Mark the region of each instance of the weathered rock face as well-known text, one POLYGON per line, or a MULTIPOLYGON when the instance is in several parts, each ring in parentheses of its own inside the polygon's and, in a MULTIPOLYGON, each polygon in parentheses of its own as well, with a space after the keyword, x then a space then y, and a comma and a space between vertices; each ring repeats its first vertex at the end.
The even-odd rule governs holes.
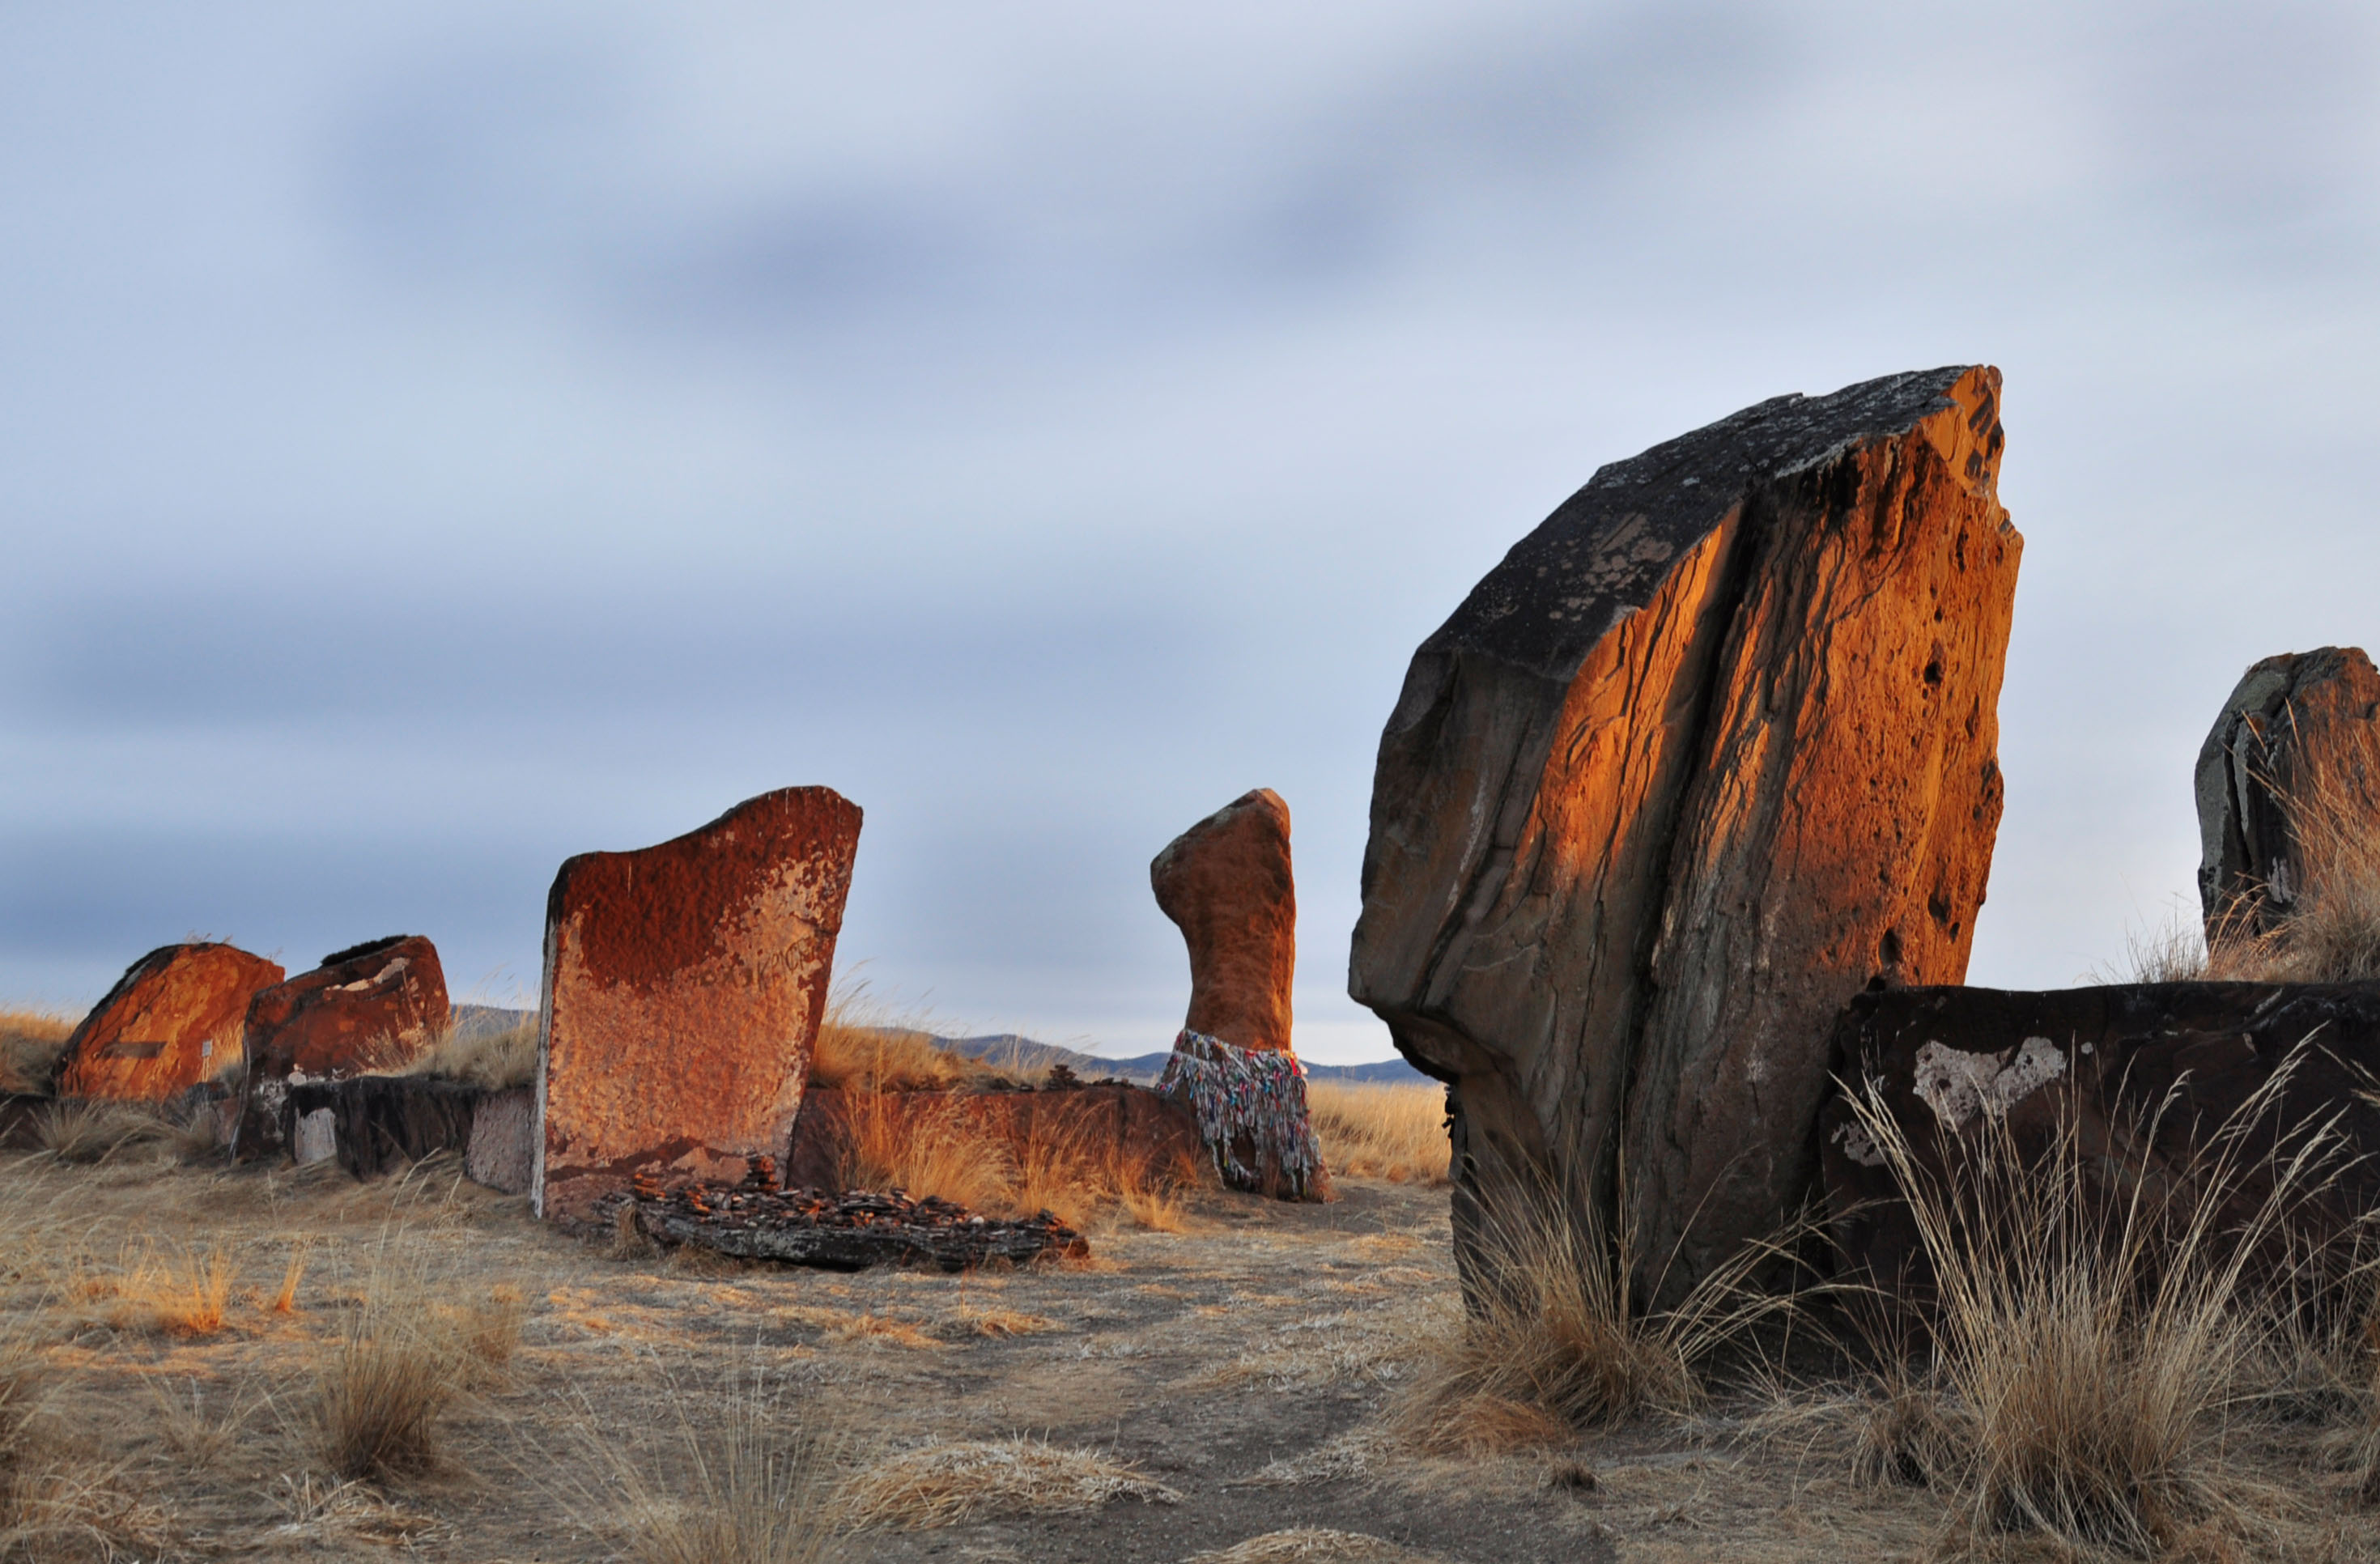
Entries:
POLYGON ((530 1191, 534 1168, 535 1094, 533 1088, 520 1087, 489 1091, 480 1097, 474 1110, 466 1157, 466 1175, 479 1183, 517 1195, 530 1191))
POLYGON ((195 943, 163 947, 136 962, 73 1033, 61 1056, 60 1095, 164 1101, 233 1066, 241 1056, 243 1023, 255 994, 283 981, 281 966, 225 943, 195 943))
POLYGON ((1190 955, 1192 990, 1184 1028, 1250 1049, 1290 1051, 1292 1045, 1292 993, 1295 952, 1295 902, 1290 847, 1290 816, 1285 803, 1269 789, 1252 791, 1192 827, 1168 845, 1151 863, 1151 882, 1160 910, 1181 928, 1190 955))
POLYGON ((1815 1175, 1813 1131, 1828 1082, 1828 1037, 1844 1000, 1871 984, 1957 982, 1963 975, 2001 806, 1995 713, 2022 540, 1995 497, 2002 440, 1996 370, 1950 368, 1872 381, 1821 398, 1779 397, 1603 470, 1510 552, 1416 653, 1379 749, 1349 988, 1386 1020, 1402 1052, 1454 1087, 1458 1237, 1475 1231, 1480 1199, 1514 1197, 1550 1180, 1609 1224, 1624 1190, 1635 1220, 1645 1284, 1664 1269, 1670 1297, 1749 1240, 1773 1232, 1815 1175))
POLYGON ((318 1080, 398 1070, 424 1053, 449 1022, 451 1009, 440 959, 431 940, 419 936, 394 936, 331 953, 318 968, 257 995, 247 1015, 250 1071, 284 1076, 298 1073, 318 1080))
POLYGON ((420 936, 396 936, 333 952, 315 969, 255 995, 247 1015, 247 1101, 235 1139, 236 1153, 244 1162, 276 1156, 285 1148, 289 1118, 283 1109, 288 1083, 295 1078, 321 1082, 398 1070, 426 1052, 450 1020, 450 1004, 440 961, 432 942, 420 936))
POLYGON ((2203 846, 2199 885, 2208 936, 2271 933, 2285 925, 2326 866, 2320 860, 2330 846, 2319 824, 2298 819, 2308 806, 2380 819, 2380 673, 2362 649, 2325 648, 2265 659, 2251 667, 2227 699, 2198 757, 2194 781, 2203 846))
MULTIPOLYGON (((1884 1106, 1924 1172, 1940 1187, 1952 1149, 1973 1139, 1991 1115, 2004 1115, 2019 1153, 2031 1163, 2046 1156, 2062 1120, 2070 1118, 2087 1195, 2107 1211, 2143 1188, 2180 1193, 2186 1210, 2195 1181, 2220 1159, 2209 1145, 2227 1122, 2248 1128, 2242 1109, 2300 1045, 2309 1041, 2265 1115, 2254 1119, 2251 1145, 2266 1146, 2312 1120, 2336 1119, 2345 1155, 2302 1183, 2307 1196, 2289 1207, 2297 1237, 2316 1242, 2348 1233, 2380 1198, 2380 1108, 2362 1094, 2380 1065, 2380 986, 2176 983, 2111 986, 2039 992, 1933 987, 1856 995, 1835 1032, 1843 1081, 1878 1084, 1884 1106)), ((1819 1136, 1828 1199, 1844 1257, 1905 1295, 1925 1296, 1931 1277, 1914 1223, 1876 1139, 1839 1095, 1825 1109, 1819 1136)), ((2273 1164, 2260 1154, 2236 1158, 2218 1230, 2237 1231, 2271 1193, 2273 1164)))
POLYGON ((291 1085, 283 1106, 284 1130, 300 1165, 333 1156, 359 1181, 395 1172, 437 1151, 467 1152, 472 1136, 476 1108, 487 1093, 462 1084, 412 1076, 369 1075, 336 1081, 291 1085))
POLYGON ((692 833, 641 852, 585 854, 564 864, 549 896, 534 1191, 540 1215, 576 1221, 604 1195, 625 1189, 638 1170, 652 1170, 667 1182, 742 1182, 754 1157, 782 1155, 800 1103, 828 988, 862 816, 858 807, 827 788, 793 788, 755 797, 692 833))

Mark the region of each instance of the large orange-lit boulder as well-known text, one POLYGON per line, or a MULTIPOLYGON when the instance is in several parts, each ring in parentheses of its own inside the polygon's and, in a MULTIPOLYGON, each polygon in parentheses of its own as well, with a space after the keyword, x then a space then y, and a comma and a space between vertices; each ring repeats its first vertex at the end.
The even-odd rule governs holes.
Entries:
POLYGON ((2199 755, 2194 780, 2203 848, 2198 887, 2209 938, 2275 933, 2288 924, 2341 855, 2360 856, 2370 831, 2380 825, 2380 673, 2362 649, 2328 647, 2264 659, 2249 669, 2226 701, 2199 755))
POLYGON ((451 1009, 441 962, 431 941, 421 936, 392 936, 333 952, 316 969, 256 994, 247 1014, 247 1086, 235 1148, 242 1161, 277 1155, 285 1146, 284 1103, 290 1082, 326 1082, 401 1070, 430 1049, 450 1022, 451 1009))
POLYGON ((254 995, 284 978, 280 965, 227 944, 205 942, 164 946, 137 961, 73 1033, 63 1050, 58 1089, 62 1096, 164 1101, 235 1067, 242 1055, 243 1023, 254 995))
POLYGON ((1291 860, 1289 810, 1277 794, 1263 788, 1246 794, 1175 838, 1151 863, 1151 882, 1160 907, 1183 931, 1191 964, 1191 991, 1184 1028, 1249 1049, 1289 1051, 1292 1046, 1292 990, 1295 955, 1295 899, 1291 860))
POLYGON ((1610 1232, 1634 1229, 1640 1288, 1672 1297, 1752 1240, 1773 1234, 1812 1188, 1832 1023, 1849 996, 1868 988, 1962 979, 2001 806, 1996 711, 2022 542, 1995 495, 2002 437, 1997 370, 1956 367, 1873 380, 1822 397, 1781 396, 1602 469, 1493 569, 1415 654, 1379 747, 1349 987, 1387 1022, 1402 1053, 1453 1086, 1458 1240, 1473 1255, 1484 1206, 1557 1189, 1610 1232))
POLYGON ((695 832, 639 852, 582 854, 563 865, 549 896, 533 1193, 541 1216, 575 1221, 643 1170, 663 1185, 743 1181, 758 1157, 783 1158, 799 1105, 828 989, 862 818, 861 810, 829 788, 785 789, 748 800, 695 832))

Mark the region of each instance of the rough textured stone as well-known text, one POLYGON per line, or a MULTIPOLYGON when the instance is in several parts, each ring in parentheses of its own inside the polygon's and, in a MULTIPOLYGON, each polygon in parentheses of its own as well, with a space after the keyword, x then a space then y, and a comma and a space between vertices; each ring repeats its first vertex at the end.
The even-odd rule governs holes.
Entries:
POLYGON ((1950 368, 1872 381, 1821 398, 1779 397, 1604 469, 1514 548, 1416 653, 1379 749, 1349 985, 1414 1062, 1454 1087, 1458 1239, 1476 1233, 1480 1202, 1553 1183, 1609 1222, 1632 1206, 1645 1284, 1665 1271, 1669 1297, 1783 1219, 1815 1175, 1813 1132, 1828 1082, 1828 1036, 1845 999, 1868 985, 1955 981, 1962 977, 2000 808, 1996 708, 2022 541, 1998 502, 1999 375, 1990 368, 1950 368))
POLYGON ((70 1037, 63 1051, 58 1090, 62 1096, 164 1101, 232 1067, 241 1055, 244 1021, 255 994, 283 981, 283 968, 269 961, 223 943, 192 943, 162 947, 135 963, 70 1037))
POLYGON ((294 1084, 288 1088, 284 1108, 285 1130, 300 1165, 321 1158, 307 1146, 307 1124, 326 1120, 325 1150, 359 1181, 394 1173, 438 1151, 466 1152, 471 1137, 476 1108, 485 1094, 480 1088, 421 1076, 366 1075, 332 1082, 294 1084))
POLYGON ((439 958, 431 941, 420 936, 395 936, 333 952, 315 969, 255 995, 247 1013, 247 1101, 235 1142, 237 1156, 249 1162, 283 1152, 291 1120, 283 1109, 292 1081, 332 1081, 401 1068, 425 1052, 450 1021, 450 1004, 439 958))
POLYGON ((480 1098, 474 1109, 466 1160, 466 1174, 476 1182, 516 1195, 530 1190, 534 1165, 535 1094, 533 1088, 521 1087, 490 1091, 480 1098))
MULTIPOLYGON (((2366 1093, 2380 1070, 2380 986, 2173 982, 2031 992, 1961 988, 1925 988, 1856 995, 1844 1011, 1834 1035, 1844 1082, 1880 1085, 1884 1106, 1929 1178, 1946 1180, 1950 1149, 1973 1138, 1987 1114, 2003 1115, 2024 1158, 2044 1157, 2061 1121, 2071 1121, 2080 1167, 2094 1198, 2129 1200, 2137 1186, 2186 1194, 2217 1158, 2208 1146, 2301 1043, 2308 1043, 2251 1145, 2336 1115, 2346 1156, 2291 1213, 2297 1237, 2316 1242, 2348 1233, 2380 1199, 2380 1107, 2366 1093)), ((1823 1112, 1819 1138, 1827 1194, 1843 1255, 1902 1294, 1925 1295, 1929 1278, 1915 1226, 1874 1138, 1839 1094, 1823 1112)), ((2271 1192, 2271 1163, 2256 1154, 2235 1159, 2241 1172, 2217 1226, 2235 1230, 2271 1192)))
POLYGON ((539 1078, 536 1197, 540 1215, 576 1220, 603 1195, 624 1189, 638 1170, 659 1170, 674 1182, 741 1182, 753 1158, 783 1151, 798 1109, 823 1008, 862 818, 859 808, 827 788, 796 788, 749 799, 698 830, 641 852, 583 854, 562 866, 549 898, 539 1078))
POLYGON ((1292 994, 1295 952, 1295 902, 1290 847, 1290 814, 1284 802, 1269 789, 1247 793, 1174 839, 1150 864, 1151 883, 1160 910, 1182 929, 1191 963, 1191 994, 1184 1028, 1247 1049, 1287 1052, 1292 1049, 1292 994))
POLYGON ((2345 806, 2380 821, 2380 675, 2362 649, 2327 647, 2265 659, 2251 666, 2226 701, 2198 757, 2194 780, 2203 848, 2198 885, 2209 936, 2270 933, 2285 924, 2325 866, 2308 859, 2325 847, 2294 820, 2303 800, 2345 806))
MULTIPOLYGON (((867 1111, 885 1116, 895 1134, 953 1130, 1018 1153, 1031 1141, 1080 1146, 1098 1165, 1110 1159, 1183 1180, 1196 1178, 1204 1161, 1196 1125, 1184 1107, 1152 1090, 1134 1085, 1094 1085, 1062 1091, 910 1092, 863 1094, 867 1111)), ((812 1088, 805 1094, 784 1161, 787 1185, 840 1191, 855 1094, 833 1088, 812 1088)))

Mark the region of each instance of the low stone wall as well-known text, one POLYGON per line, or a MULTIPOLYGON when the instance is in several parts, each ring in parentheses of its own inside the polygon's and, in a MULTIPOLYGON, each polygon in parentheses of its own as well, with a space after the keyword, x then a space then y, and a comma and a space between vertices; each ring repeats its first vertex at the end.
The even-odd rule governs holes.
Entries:
MULTIPOLYGON (((1094 1085, 1058 1090, 879 1093, 871 1109, 894 1115, 899 1125, 920 1130, 959 1119, 970 1131, 996 1143, 1020 1148, 1037 1137, 1072 1140, 1095 1158, 1110 1157, 1165 1172, 1193 1175, 1205 1163, 1196 1121, 1182 1106, 1146 1088, 1129 1085, 1094 1085)), ((784 1177, 787 1185, 840 1191, 851 1122, 850 1094, 839 1089, 814 1087, 807 1092, 794 1128, 784 1177)))
MULTIPOLYGON (((2351 1236, 2380 1196, 2380 1103, 2366 1094, 2380 1071, 2380 985, 2169 984, 2111 985, 2037 993, 1944 986, 1860 994, 1839 1020, 1834 1037, 1839 1077, 1856 1087, 1873 1081, 1894 1127, 1934 1187, 1962 1182, 1957 1165, 1996 1124, 2004 1124, 2026 1166, 2041 1166, 2066 1134, 2088 1198, 2112 1213, 2144 1189, 2188 1210, 2211 1170, 2228 1159, 2217 1231, 2238 1231, 2274 1193, 2274 1147, 2290 1148, 2317 1124, 2330 1124, 2338 1143, 2317 1174, 2283 1192, 2288 1238, 2314 1245, 2351 1236), (2247 1132, 2240 1118, 2288 1061, 2290 1072, 2247 1132)), ((1846 1261, 1904 1296, 1929 1296, 1932 1283, 1920 1235, 1883 1150, 1846 1100, 1838 1095, 1819 1119, 1820 1161, 1837 1239, 1846 1261)))

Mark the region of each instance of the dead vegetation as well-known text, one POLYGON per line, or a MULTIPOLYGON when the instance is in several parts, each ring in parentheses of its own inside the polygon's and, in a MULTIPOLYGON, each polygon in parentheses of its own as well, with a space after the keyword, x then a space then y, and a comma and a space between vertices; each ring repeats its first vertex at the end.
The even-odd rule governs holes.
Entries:
POLYGON ((60 1055, 77 1023, 65 1015, 35 1008, 0 1009, 0 1093, 45 1096, 52 1092, 60 1055))
POLYGON ((655 1449, 629 1450, 589 1420, 586 1440, 592 1464, 607 1473, 617 1496, 630 1557, 642 1564, 812 1564, 829 1557, 841 1529, 837 1486, 856 1448, 842 1430, 811 1425, 800 1402, 759 1368, 733 1371, 714 1406, 701 1406, 673 1383, 668 1390, 676 1437, 655 1449))
MULTIPOLYGON (((443 1079, 493 1091, 533 1085, 536 1079, 540 1029, 538 1014, 530 1012, 518 1024, 500 1031, 450 1024, 433 1038, 426 1050, 404 1063, 397 1073, 443 1079)), ((393 1044, 387 1049, 393 1058, 398 1052, 393 1044)))
POLYGON ((1121 1498, 1168 1505, 1181 1502, 1182 1495, 1130 1465, 1087 1449, 1060 1448, 1039 1439, 1020 1436, 1000 1440, 932 1442, 880 1458, 856 1474, 842 1491, 841 1509, 851 1524, 917 1529, 944 1526, 984 1516, 1060 1513, 1093 1509, 1121 1498))
POLYGON ((1376 1178, 1436 1187, 1449 1182, 1451 1151, 1444 1088, 1436 1085, 1377 1085, 1307 1080, 1308 1109, 1326 1164, 1334 1175, 1376 1178))

